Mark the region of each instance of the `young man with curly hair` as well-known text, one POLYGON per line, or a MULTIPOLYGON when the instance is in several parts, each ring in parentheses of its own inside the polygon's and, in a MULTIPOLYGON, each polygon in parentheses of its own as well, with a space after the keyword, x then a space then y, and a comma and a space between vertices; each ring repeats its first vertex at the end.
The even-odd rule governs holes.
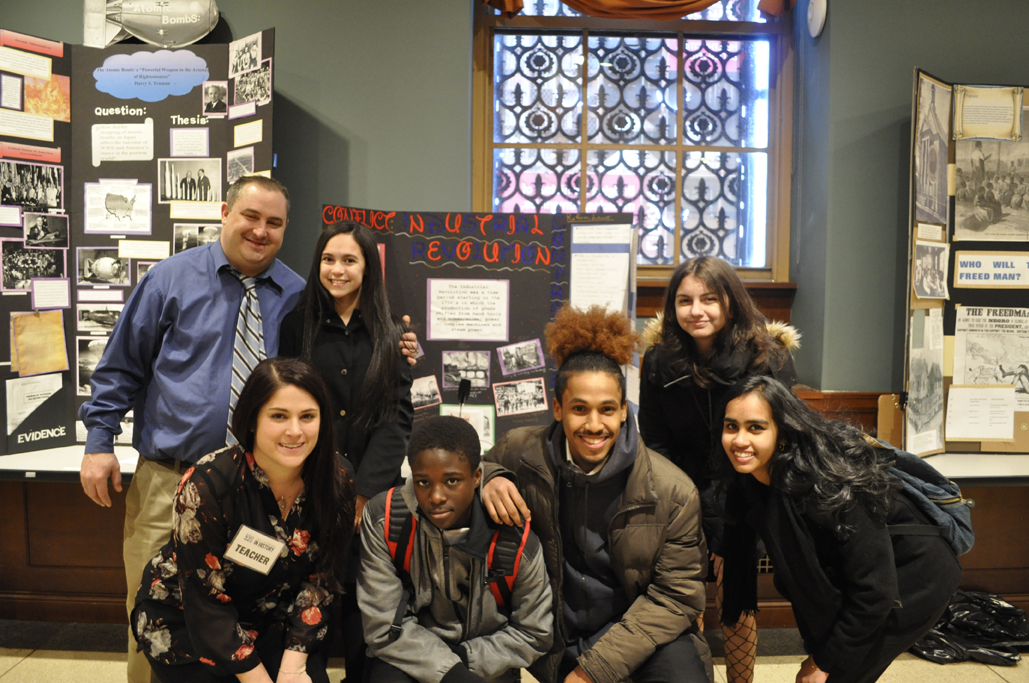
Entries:
POLYGON ((699 496, 693 482, 681 470, 643 444, 627 406, 622 366, 630 361, 637 338, 627 317, 594 307, 584 313, 565 306, 546 330, 548 350, 559 366, 555 379, 554 422, 546 427, 520 428, 507 433, 485 456, 483 501, 494 520, 517 524, 531 515, 532 527, 541 540, 554 595, 555 619, 560 620, 552 649, 529 669, 543 683, 614 683, 631 678, 636 683, 713 681, 710 652, 696 624, 706 602, 707 549, 701 527, 699 496))

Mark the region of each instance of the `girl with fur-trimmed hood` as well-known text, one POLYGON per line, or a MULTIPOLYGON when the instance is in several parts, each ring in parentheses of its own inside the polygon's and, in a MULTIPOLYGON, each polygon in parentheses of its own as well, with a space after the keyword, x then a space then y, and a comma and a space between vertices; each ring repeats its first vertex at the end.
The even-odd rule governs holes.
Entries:
MULTIPOLYGON (((653 344, 642 361, 639 422, 641 435, 646 445, 669 458, 692 478, 702 493, 705 534, 716 561, 711 565, 722 588, 722 540, 725 534, 724 501, 717 496, 712 482, 712 458, 719 454, 723 400, 731 385, 749 375, 770 375, 789 387, 797 382, 790 351, 798 347, 799 335, 793 327, 780 323, 769 324, 757 308, 731 264, 717 257, 699 256, 682 263, 673 274, 666 293, 663 312, 647 329, 644 340, 653 344)), ((719 596, 725 639, 727 671, 730 683, 748 683, 753 680, 753 668, 756 655, 756 585, 719 596)), ((735 558, 725 558, 724 573, 733 576, 738 566, 735 558)), ((757 563, 754 550, 738 561, 757 563)))

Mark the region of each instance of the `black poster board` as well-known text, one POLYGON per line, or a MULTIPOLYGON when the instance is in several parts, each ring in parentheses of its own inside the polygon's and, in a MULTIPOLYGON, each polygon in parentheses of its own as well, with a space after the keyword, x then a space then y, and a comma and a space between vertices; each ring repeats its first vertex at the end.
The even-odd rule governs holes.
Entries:
MULTIPOLYGON (((88 380, 124 303, 149 266, 164 257, 215 239, 220 235, 220 206, 230 181, 242 174, 272 172, 272 142, 274 30, 266 30, 227 44, 199 43, 175 50, 140 44, 119 44, 103 49, 75 46, 0 30, 0 241, 7 272, 0 314, 9 325, 11 313, 54 309, 26 292, 8 290, 30 288, 32 278, 58 277, 67 279, 68 305, 61 308, 68 370, 60 372, 60 390, 38 403, 0 444, 0 455, 72 445, 86 436, 76 417, 78 407, 89 398, 88 380), (28 220, 40 216, 58 229, 57 241, 39 240, 38 248, 61 253, 59 273, 16 268, 24 257, 13 258, 35 225, 8 225, 15 204, 28 220), (36 191, 36 202, 11 196, 11 175, 58 177, 57 191, 36 191), (8 69, 40 70, 47 66, 52 82, 8 69), (53 136, 46 135, 45 118, 52 119, 53 136)), ((11 359, 10 334, 0 340, 0 361, 11 359)), ((0 369, 6 384, 19 377, 6 362, 0 369)), ((13 413, 5 391, 0 393, 5 416, 13 413)), ((117 442, 129 443, 131 417, 123 424, 129 428, 117 442)))
MULTIPOLYGON (((324 224, 342 220, 357 222, 373 230, 380 244, 387 292, 394 315, 410 315, 424 353, 414 370, 415 421, 440 413, 440 406, 456 406, 460 376, 468 376, 474 384, 462 415, 478 428, 485 443, 492 443, 504 433, 516 427, 548 424, 552 419, 553 362, 545 351, 544 328, 569 296, 570 226, 579 223, 629 223, 631 218, 619 215, 523 214, 456 212, 452 213, 381 211, 325 204, 322 215, 324 224), (445 296, 451 280, 507 288, 505 300, 509 323, 506 337, 483 340, 439 338, 428 292, 431 285, 437 299, 445 296), (482 422, 493 416, 486 435, 482 422)), ((473 309, 468 316, 474 319, 483 317, 473 309)))

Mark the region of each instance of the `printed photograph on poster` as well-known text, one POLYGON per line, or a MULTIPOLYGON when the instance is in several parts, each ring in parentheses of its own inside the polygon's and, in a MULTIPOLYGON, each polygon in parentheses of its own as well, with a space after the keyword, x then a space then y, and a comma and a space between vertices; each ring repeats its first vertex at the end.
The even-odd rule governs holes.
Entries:
POLYGON ((472 388, 488 388, 490 384, 489 371, 490 360, 488 351, 442 351, 443 377, 443 388, 457 389, 462 379, 470 380, 472 388))
POLYGON ((254 149, 252 146, 227 152, 227 164, 226 165, 227 175, 226 180, 230 185, 241 177, 253 174, 254 170, 254 149))
POLYGON ((428 376, 414 379, 412 385, 411 392, 412 404, 415 409, 423 408, 441 404, 441 396, 435 375, 428 376))
POLYGON ((130 286, 131 259, 118 257, 118 247, 78 247, 77 252, 77 282, 79 286, 90 285, 130 286))
POLYGON ((25 82, 24 112, 45 117, 56 121, 70 122, 70 77, 62 75, 51 74, 49 80, 26 75, 25 82))
POLYGON ((943 376, 944 349, 942 309, 913 310, 911 321, 910 352, 907 408, 905 413, 906 423, 905 449, 917 455, 923 455, 943 450, 943 417, 944 413, 943 376))
POLYGON ((956 183, 954 217, 954 241, 972 240, 985 241, 1029 241, 1029 136, 1020 141, 974 140, 958 140, 955 144, 956 183))
POLYGON ((152 235, 152 185, 148 183, 137 183, 135 179, 114 179, 91 183, 84 183, 85 197, 84 233, 131 235, 152 235))
POLYGON ((66 278, 66 250, 53 248, 26 248, 23 239, 0 239, 0 269, 2 269, 2 290, 7 291, 30 291, 31 280, 35 278, 66 278))
POLYGON ((259 67, 262 54, 262 34, 259 32, 229 43, 229 77, 231 78, 259 67))
POLYGON ((174 234, 173 251, 177 253, 193 248, 211 243, 219 239, 222 228, 221 224, 177 224, 173 224, 174 234))
POLYGON ((961 385, 1010 385, 1015 386, 1017 411, 1029 411, 1029 308, 1000 308, 961 306, 956 309, 953 383, 961 385))
POLYGON ((190 159, 158 159, 158 203, 168 203, 174 201, 222 201, 222 161, 218 158, 190 159))
POLYGON ((498 383, 493 386, 497 416, 502 417, 519 414, 546 411, 548 408, 543 377, 526 380, 498 383))
POLYGON ((234 80, 235 86, 233 100, 233 104, 237 105, 249 102, 253 102, 259 105, 265 105, 271 101, 272 93, 272 59, 265 59, 259 68, 239 76, 234 80))
POLYGON ((202 88, 203 98, 203 115, 214 118, 224 117, 227 112, 227 103, 228 81, 205 81, 202 88))
POLYGON ((4 72, 0 72, 0 107, 11 110, 24 111, 23 88, 24 77, 19 75, 4 72))
POLYGON ((493 406, 473 404, 466 404, 462 406, 454 404, 440 404, 440 416, 450 416, 462 418, 476 429, 483 452, 494 446, 495 436, 495 415, 493 406))
POLYGON ((949 248, 948 244, 916 241, 914 259, 914 271, 912 283, 915 295, 923 299, 948 299, 947 279, 949 248))
POLYGON ((142 279, 157 262, 158 261, 137 261, 137 285, 142 279))
POLYGON ((77 368, 77 388, 76 395, 81 396, 91 396, 90 382, 92 375, 102 356, 109 337, 90 337, 76 338, 78 355, 77 368))
POLYGON ((955 140, 971 138, 986 138, 1008 140, 1021 140, 1022 125, 1023 87, 955 85, 953 89, 953 136, 955 140))
POLYGON ((23 235, 26 248, 48 247, 59 248, 68 248, 69 244, 68 237, 68 216, 61 214, 24 213, 23 218, 23 235))
POLYGON ((951 104, 951 87, 919 73, 917 120, 916 124, 915 179, 915 220, 920 222, 947 224, 948 194, 947 179, 949 131, 948 127, 951 104))
POLYGON ((506 376, 514 373, 537 369, 545 367, 545 361, 541 344, 539 338, 527 341, 521 342, 497 348, 497 352, 502 374, 506 376))
POLYGON ((56 165, 7 161, 0 161, 0 205, 9 206, 17 205, 23 207, 23 211, 41 212, 63 208, 63 167, 56 165))
POLYGON ((111 333, 124 307, 124 304, 105 304, 101 303, 91 304, 81 304, 77 305, 77 331, 81 333, 111 333))

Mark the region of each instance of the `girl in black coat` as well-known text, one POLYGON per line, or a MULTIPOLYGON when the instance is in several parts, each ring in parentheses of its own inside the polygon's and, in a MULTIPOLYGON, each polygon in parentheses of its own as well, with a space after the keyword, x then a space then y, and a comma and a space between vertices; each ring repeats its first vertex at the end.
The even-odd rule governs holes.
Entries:
MULTIPOLYGON (((775 379, 755 375, 734 386, 727 395, 721 444, 734 473, 726 507, 730 516, 743 518, 761 535, 773 563, 775 587, 791 602, 796 621, 810 656, 801 664, 796 683, 866 683, 877 680, 892 661, 932 628, 946 608, 961 580, 962 569, 948 541, 939 535, 902 535, 894 526, 931 524, 909 501, 888 471, 892 463, 887 451, 873 446, 858 430, 822 417, 775 379)), ((748 547, 753 543, 737 533, 726 544, 748 547)))
MULTIPOLYGON (((390 488, 398 480, 412 426, 411 373, 401 351, 402 323, 391 315, 383 280, 378 247, 370 230, 355 222, 336 222, 324 228, 318 240, 310 273, 296 309, 284 317, 280 330, 280 356, 297 356, 313 364, 329 388, 337 449, 351 468, 356 495, 355 528, 357 532, 364 505, 375 495, 390 488)), ((352 589, 344 596, 343 605, 348 678, 353 674, 359 682, 364 650, 360 619, 352 589)))
MULTIPOLYGON (((742 569, 728 559, 723 566, 721 545, 724 536, 723 503, 716 495, 711 476, 712 457, 721 459, 718 443, 721 430, 723 397, 731 385, 748 374, 772 375, 791 386, 796 380, 790 350, 798 337, 792 327, 780 324, 773 334, 731 264, 719 258, 703 256, 687 260, 672 274, 666 294, 659 341, 642 359, 639 425, 644 444, 670 459, 689 475, 702 493, 705 536, 715 559, 712 565, 719 589, 715 600, 721 612, 729 683, 751 683, 756 652, 756 585, 734 593, 722 590, 722 577, 742 569)), ((739 561, 756 564, 754 551, 739 561)))

